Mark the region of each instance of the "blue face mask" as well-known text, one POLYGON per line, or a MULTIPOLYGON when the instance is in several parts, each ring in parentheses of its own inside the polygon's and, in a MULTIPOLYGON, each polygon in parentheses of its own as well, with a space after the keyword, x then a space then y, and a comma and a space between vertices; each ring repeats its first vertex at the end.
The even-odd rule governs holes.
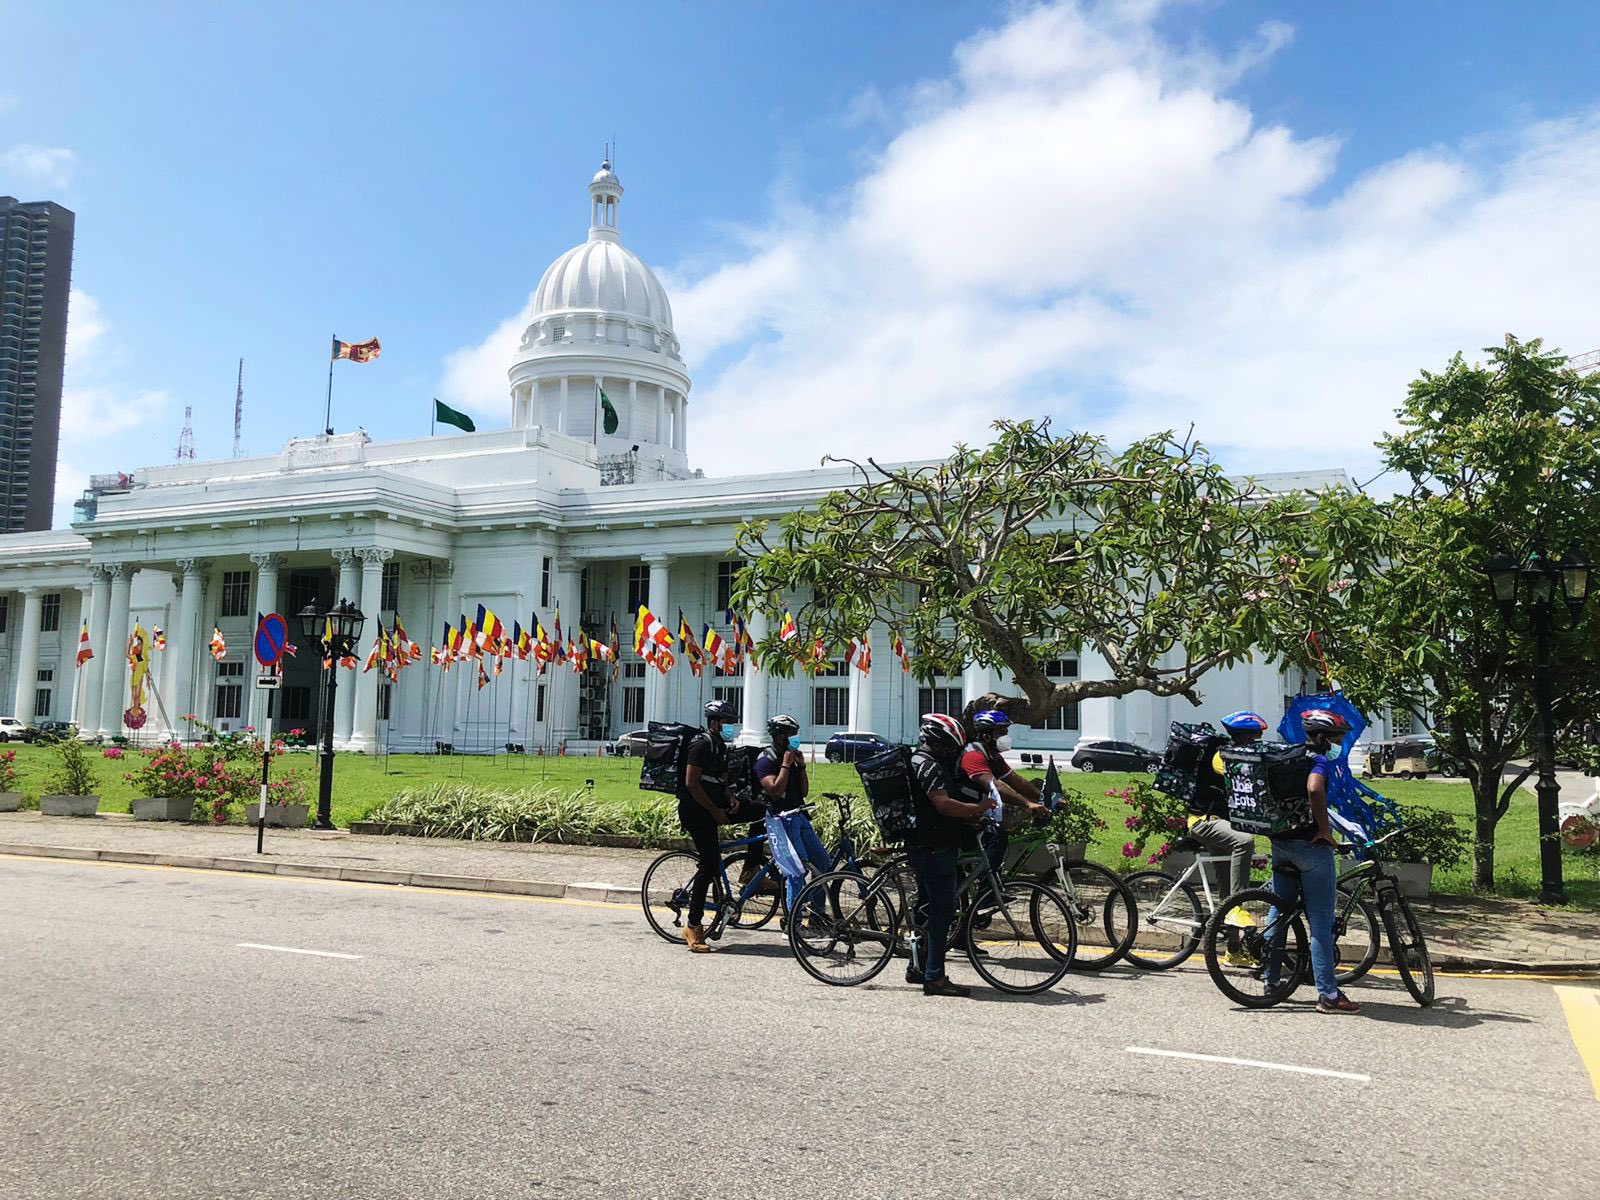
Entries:
POLYGON ((733 732, 727 725, 721 725, 718 730, 718 737, 725 742, 733 740, 733 732))
POLYGON ((1342 743, 1335 742, 1328 747, 1324 754, 1328 759, 1333 760, 1339 758, 1343 752, 1343 747, 1342 743))

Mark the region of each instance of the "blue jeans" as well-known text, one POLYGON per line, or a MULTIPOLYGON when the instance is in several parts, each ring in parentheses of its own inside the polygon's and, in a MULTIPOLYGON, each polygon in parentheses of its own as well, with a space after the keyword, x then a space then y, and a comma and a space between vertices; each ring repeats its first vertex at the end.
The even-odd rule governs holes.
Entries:
MULTIPOLYGON (((798 898, 807 881, 806 868, 808 864, 820 874, 828 872, 831 867, 831 859, 805 812, 794 812, 774 816, 768 820, 778 820, 794 854, 793 861, 777 847, 773 848, 774 862, 785 875, 786 898, 789 912, 794 914, 798 898), (790 873, 788 868, 799 867, 798 873, 790 873)), ((820 889, 813 907, 818 914, 824 911, 820 889)), ((774 840, 769 830, 769 842, 774 840)))
POLYGON ((922 964, 924 982, 933 982, 945 975, 945 957, 950 926, 957 908, 957 869, 958 851, 954 849, 934 849, 911 846, 907 851, 907 859, 916 879, 918 894, 915 922, 922 935, 922 964))
MULTIPOLYGON (((1274 869, 1272 888, 1274 893, 1291 905, 1304 890, 1304 904, 1311 942, 1310 951, 1314 981, 1319 997, 1331 1000, 1338 996, 1339 990, 1335 978, 1335 944, 1333 926, 1337 901, 1337 867, 1333 848, 1323 843, 1274 838, 1271 843, 1274 869), (1288 864, 1299 869, 1299 877, 1277 870, 1280 864, 1288 864)), ((1272 940, 1275 948, 1281 949, 1287 934, 1287 927, 1276 926, 1272 940)))

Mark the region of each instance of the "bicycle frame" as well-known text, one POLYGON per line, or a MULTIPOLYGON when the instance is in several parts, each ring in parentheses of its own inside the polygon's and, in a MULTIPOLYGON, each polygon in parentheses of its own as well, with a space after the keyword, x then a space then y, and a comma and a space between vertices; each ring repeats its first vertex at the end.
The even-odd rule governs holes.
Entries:
MULTIPOLYGON (((1198 873, 1207 914, 1215 913, 1219 902, 1226 894, 1214 897, 1206 867, 1215 864, 1228 864, 1231 870, 1232 855, 1199 854, 1181 874, 1174 878, 1173 885, 1148 914, 1140 913, 1140 921, 1153 924, 1168 910, 1168 902, 1192 876, 1198 873)), ((1169 914, 1166 918, 1168 924, 1177 924, 1197 929, 1204 925, 1204 921, 1198 923, 1169 914)))

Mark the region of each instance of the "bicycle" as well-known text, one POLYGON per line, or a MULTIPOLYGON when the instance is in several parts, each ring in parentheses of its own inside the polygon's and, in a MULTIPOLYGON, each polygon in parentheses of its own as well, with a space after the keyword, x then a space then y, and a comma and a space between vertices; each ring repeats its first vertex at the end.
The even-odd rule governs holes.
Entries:
MULTIPOLYGON (((1248 888, 1227 898, 1207 926, 1205 958, 1209 975, 1226 996, 1245 1007, 1267 1008, 1287 998, 1311 973, 1304 918, 1304 891, 1286 911, 1280 898, 1269 888, 1248 888), (1247 913, 1254 928, 1224 928, 1229 914, 1247 913), (1232 939, 1239 948, 1229 952, 1219 948, 1219 940, 1223 946, 1232 939), (1291 953, 1286 944, 1291 937, 1295 946, 1291 953)), ((1341 920, 1353 910, 1363 913, 1362 924, 1372 922, 1372 906, 1365 893, 1373 892, 1395 967, 1408 991, 1420 1006, 1430 1006, 1435 996, 1435 978, 1424 935, 1392 872, 1387 871, 1375 849, 1399 831, 1395 830, 1376 840, 1345 848, 1343 852, 1362 855, 1364 860, 1339 876, 1339 887, 1345 901, 1336 915, 1336 948, 1340 943, 1341 920)), ((1335 975, 1340 984, 1358 979, 1374 965, 1379 951, 1374 928, 1370 952, 1364 945, 1354 967, 1335 975)), ((1287 875, 1299 874, 1287 865, 1276 868, 1287 875)))
POLYGON ((1098 971, 1109 967, 1128 953, 1139 931, 1137 902, 1132 892, 1115 873, 1098 864, 1065 856, 1062 846, 1038 830, 1024 829, 1012 837, 1012 846, 1017 855, 1005 878, 1028 879, 1052 887, 1066 900, 1077 929, 1077 949, 1070 965, 1080 970, 1098 971), (1042 847, 1052 858, 1052 866, 1031 875, 1020 867, 1042 847))
MULTIPOLYGON (((973 969, 996 989, 1013 994, 1036 994, 1054 986, 1066 973, 1077 950, 1077 926, 1065 900, 1053 888, 1032 880, 1001 880, 981 851, 960 860, 972 868, 958 886, 957 944, 963 945, 973 969)), ((898 854, 870 877, 829 873, 814 880, 800 893, 796 906, 804 916, 789 923, 790 947, 801 966, 818 981, 838 986, 852 986, 873 979, 895 956, 906 912, 915 913, 915 892, 908 860, 898 854), (815 911, 822 896, 837 897, 837 908, 815 911)), ((913 969, 920 961, 922 933, 913 920, 906 935, 913 969)))
MULTIPOLYGON (((723 853, 717 874, 713 878, 706 897, 706 938, 717 941, 727 927, 756 930, 768 924, 781 908, 781 889, 765 890, 762 882, 778 875, 770 861, 764 862, 760 870, 737 889, 730 883, 729 866, 742 864, 745 849, 766 839, 765 832, 719 843, 719 851, 723 853)), ((681 941, 692 883, 699 868, 699 858, 690 851, 674 850, 662 854, 648 867, 641 884, 641 902, 649 925, 663 938, 671 942, 681 941), (663 913, 672 914, 668 921, 663 913)))

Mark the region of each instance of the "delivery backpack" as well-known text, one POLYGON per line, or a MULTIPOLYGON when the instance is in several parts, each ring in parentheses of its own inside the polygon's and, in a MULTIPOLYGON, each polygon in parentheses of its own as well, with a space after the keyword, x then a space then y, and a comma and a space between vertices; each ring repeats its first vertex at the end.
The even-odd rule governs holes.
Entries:
POLYGON ((1183 801, 1193 809, 1204 787, 1214 779, 1208 765, 1216 751, 1231 739, 1221 735, 1208 723, 1192 724, 1173 721, 1162 763, 1154 774, 1153 787, 1157 791, 1183 801))
POLYGON ((895 746, 868 758, 857 761, 855 765, 866 793, 873 817, 886 843, 893 844, 904 840, 916 826, 918 789, 912 767, 913 748, 906 746, 895 746))
POLYGON ((677 794, 683 791, 688 747, 694 737, 705 732, 701 728, 685 724, 652 721, 648 723, 647 738, 641 769, 640 789, 677 794))
POLYGON ((1305 744, 1254 743, 1224 746, 1220 752, 1224 764, 1230 824, 1242 832, 1274 836, 1310 825, 1312 821, 1307 786, 1313 758, 1305 744))

